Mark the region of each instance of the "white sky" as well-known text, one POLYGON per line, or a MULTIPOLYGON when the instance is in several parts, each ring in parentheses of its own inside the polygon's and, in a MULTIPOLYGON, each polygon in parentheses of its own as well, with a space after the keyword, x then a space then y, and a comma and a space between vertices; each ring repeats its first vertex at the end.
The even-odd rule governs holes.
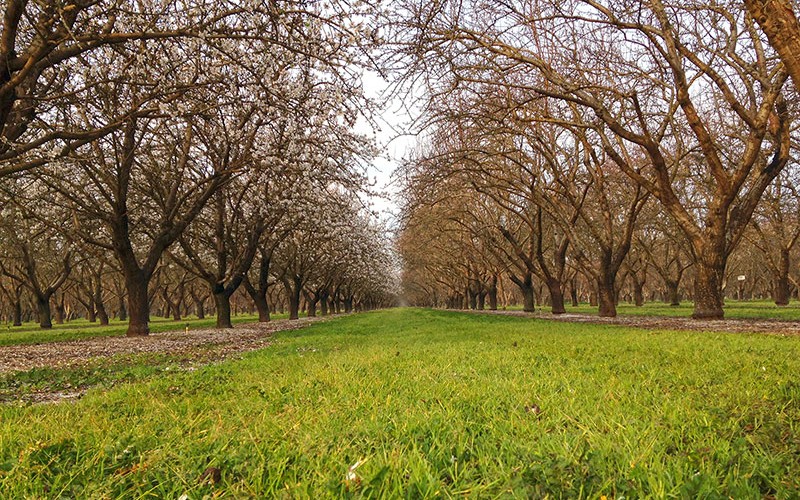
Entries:
MULTIPOLYGON (((374 210, 378 212, 383 220, 391 220, 397 213, 398 208, 396 200, 398 186, 392 184, 392 174, 409 152, 416 142, 416 136, 407 133, 412 118, 407 112, 401 99, 396 97, 389 101, 381 114, 376 117, 377 123, 381 130, 374 130, 372 125, 362 118, 356 125, 356 131, 367 135, 374 136, 380 148, 380 153, 368 170, 370 181, 377 181, 375 187, 378 191, 385 192, 389 198, 373 197, 374 210)), ((369 98, 383 99, 389 85, 381 77, 374 73, 366 73, 363 77, 363 84, 365 93, 369 98)))

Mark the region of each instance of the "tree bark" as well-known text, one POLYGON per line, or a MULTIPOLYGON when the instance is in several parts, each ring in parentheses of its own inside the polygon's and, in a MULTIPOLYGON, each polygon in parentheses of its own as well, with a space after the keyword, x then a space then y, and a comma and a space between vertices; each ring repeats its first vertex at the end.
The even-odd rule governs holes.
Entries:
POLYGON ((194 302, 195 306, 195 313, 198 319, 205 319, 205 306, 204 304, 205 300, 199 296, 192 290, 191 296, 194 302))
POLYGON ((299 319, 300 299, 302 284, 298 282, 300 280, 294 279, 294 288, 289 280, 284 279, 284 286, 286 293, 288 302, 289 316, 290 321, 299 319))
POLYGON ((579 300, 577 287, 576 278, 572 277, 574 278, 570 282, 570 292, 571 304, 574 308, 579 306, 579 300))
POLYGON ((128 318, 126 303, 124 294, 119 294, 119 306, 118 317, 120 321, 126 321, 128 318))
POLYGON ((789 304, 790 292, 789 274, 790 260, 789 249, 781 249, 780 258, 778 266, 778 273, 774 276, 773 294, 773 298, 776 305, 781 306, 786 306, 789 304))
POLYGON ((551 309, 552 314, 563 314, 566 312, 565 308, 563 291, 560 280, 556 279, 548 279, 546 284, 550 295, 551 309))
POLYGON ((490 280, 488 291, 489 307, 490 310, 497 310, 498 300, 497 301, 498 287, 497 289, 498 277, 495 275, 493 275, 490 280))
POLYGON ((644 303, 643 283, 638 279, 634 276, 632 279, 633 283, 633 291, 634 303, 636 307, 643 307, 644 303))
POLYGON ((531 273, 526 273, 522 279, 512 274, 510 278, 519 288, 523 296, 523 310, 526 312, 535 312, 535 298, 533 282, 531 273))
POLYGON ((307 301, 307 316, 310 317, 316 317, 317 304, 317 300, 312 298, 307 301))
POLYGON ((320 294, 320 312, 322 316, 327 316, 328 314, 328 300, 329 292, 326 290, 320 294))
POLYGON ((130 337, 145 336, 149 334, 149 298, 148 294, 149 280, 142 271, 130 271, 125 273, 125 279, 128 298, 128 307, 129 323, 126 335, 130 337))
POLYGON ((669 280, 665 280, 666 293, 666 300, 670 305, 675 307, 680 306, 679 283, 678 281, 669 280))
POLYGON ((597 281, 599 317, 617 317, 616 304, 616 296, 614 278, 605 277, 597 281))
POLYGON ((711 320, 723 319, 724 315, 721 283, 725 268, 725 261, 721 256, 709 262, 699 258, 695 265, 694 300, 694 311, 691 318, 711 320))
POLYGON ((271 322, 271 314, 269 306, 266 295, 260 295, 257 297, 253 297, 253 301, 258 313, 259 322, 271 322))
POLYGON ((22 311, 21 302, 18 298, 14 300, 12 314, 13 326, 22 326, 22 311))
POLYGON ((41 329, 48 329, 52 328, 51 313, 50 302, 49 297, 37 297, 36 299, 37 305, 38 319, 41 329))
POLYGON ((231 317, 231 309, 230 296, 224 290, 215 290, 213 295, 216 309, 216 328, 233 328, 231 317))
POLYGON ((779 56, 791 78, 796 89, 800 90, 800 25, 794 13, 793 7, 794 3, 790 0, 744 0, 745 5, 750 14, 757 22, 767 36, 768 40, 779 56))
POLYGON ((344 304, 344 312, 347 313, 351 313, 353 310, 353 295, 349 295, 345 297, 344 304))
POLYGON ((60 300, 56 302, 55 313, 55 322, 60 325, 64 324, 66 312, 65 311, 63 294, 60 300))
POLYGON ((92 300, 90 300, 86 308, 87 314, 87 318, 90 323, 94 323, 97 322, 97 317, 95 305, 92 300))

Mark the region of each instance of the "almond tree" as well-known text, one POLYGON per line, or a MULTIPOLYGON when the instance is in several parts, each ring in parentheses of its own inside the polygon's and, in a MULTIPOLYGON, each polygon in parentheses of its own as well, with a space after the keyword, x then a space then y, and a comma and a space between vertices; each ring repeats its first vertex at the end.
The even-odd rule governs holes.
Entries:
POLYGON ((132 117, 143 111, 144 101, 133 101, 101 116, 103 120, 76 122, 70 117, 81 109, 75 104, 93 99, 98 89, 114 83, 115 76, 108 55, 109 51, 149 50, 150 41, 174 39, 217 39, 237 34, 233 28, 242 15, 240 7, 207 0, 195 1, 190 9, 182 2, 171 0, 140 2, 125 0, 44 0, 33 2, 25 0, 10 0, 4 3, 3 22, 0 32, 0 58, 4 63, 0 73, 0 176, 35 169, 57 158, 66 157, 89 143, 118 129, 132 117))
POLYGON ((606 155, 623 173, 658 201, 686 235, 691 247, 694 264, 694 318, 723 318, 722 282, 728 257, 739 242, 761 196, 788 161, 793 111, 783 92, 787 74, 739 3, 709 4, 702 1, 666 6, 659 0, 643 3, 570 1, 515 4, 500 2, 406 2, 395 22, 402 63, 414 64, 409 71, 427 70, 432 96, 478 81, 557 99, 578 108, 586 123, 593 126, 606 155), (672 182, 680 172, 690 172, 689 190, 672 182), (690 200, 702 192, 703 204, 698 208, 690 200), (514 78, 501 78, 506 72, 514 72, 514 78), (629 158, 647 158, 645 164, 629 158))
POLYGON ((800 237, 800 193, 797 188, 797 167, 785 170, 779 177, 778 181, 766 191, 753 219, 751 231, 748 238, 763 256, 762 261, 770 271, 772 284, 772 297, 777 306, 788 306, 790 295, 790 267, 793 260, 792 254, 800 237))

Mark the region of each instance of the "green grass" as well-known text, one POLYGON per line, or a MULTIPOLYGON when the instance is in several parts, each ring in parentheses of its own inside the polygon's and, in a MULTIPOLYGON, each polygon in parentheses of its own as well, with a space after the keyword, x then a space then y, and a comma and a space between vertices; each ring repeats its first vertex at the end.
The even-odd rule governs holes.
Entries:
POLYGON ((236 360, 179 373, 165 372, 144 381, 93 391, 77 403, 0 407, 0 497, 49 497, 202 498, 206 495, 240 498, 361 496, 370 497, 519 497, 588 498, 609 497, 798 498, 800 491, 800 338, 779 336, 647 331, 615 327, 441 311, 401 309, 348 316, 277 335, 275 345, 236 360), (200 478, 209 466, 222 471, 218 484, 200 478), (347 478, 348 468, 358 463, 352 479, 347 478))
MULTIPOLYGON (((794 302, 785 307, 778 307, 773 302, 760 300, 744 301, 727 300, 724 310, 726 319, 778 320, 791 321, 800 321, 800 303, 794 302)), ((690 317, 693 311, 693 304, 688 301, 683 301, 680 306, 672 306, 659 302, 648 302, 640 307, 627 303, 618 303, 617 310, 619 315, 644 316, 690 317)), ((567 313, 598 314, 597 306, 591 306, 586 303, 582 303, 576 307, 566 304, 567 313)), ((541 306, 536 309, 549 313, 550 308, 546 304, 541 306)), ((521 310, 521 306, 516 306, 508 309, 521 310)))
MULTIPOLYGON (((0 328, 0 346, 8 345, 29 344, 74 340, 95 337, 123 336, 127 329, 128 321, 111 320, 109 325, 101 326, 97 323, 91 323, 84 319, 78 319, 59 325, 54 324, 52 329, 42 330, 36 322, 27 322, 17 328, 8 324, 0 328)), ((195 317, 185 318, 181 321, 151 316, 150 329, 152 333, 183 329, 188 325, 190 329, 206 328, 215 326, 216 320, 214 316, 208 316, 202 320, 195 317)), ((242 314, 231 317, 233 324, 250 323, 257 321, 258 316, 242 314)), ((277 319, 287 318, 289 314, 272 314, 272 318, 277 319)))

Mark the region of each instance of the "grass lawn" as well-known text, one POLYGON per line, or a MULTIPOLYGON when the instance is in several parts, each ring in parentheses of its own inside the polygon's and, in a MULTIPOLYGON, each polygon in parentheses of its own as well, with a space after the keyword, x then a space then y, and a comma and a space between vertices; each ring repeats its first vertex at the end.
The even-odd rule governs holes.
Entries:
MULTIPOLYGON (((121 336, 125 334, 128 326, 127 321, 111 320, 109 325, 100 327, 98 323, 91 323, 84 319, 77 319, 61 325, 54 324, 52 329, 42 330, 36 322, 27 322, 18 327, 14 327, 9 324, 0 327, 0 346, 74 340, 92 337, 121 336)), ((150 328, 152 333, 174 330, 183 330, 187 325, 191 329, 214 327, 216 323, 215 316, 208 316, 202 320, 195 317, 184 318, 180 321, 157 317, 151 317, 150 328)), ((237 315, 232 317, 233 325, 258 321, 257 315, 237 315)), ((273 314, 271 318, 278 319, 288 318, 288 314, 273 314)))
POLYGON ((234 498, 362 496, 373 497, 580 497, 798 498, 800 487, 800 338, 759 335, 657 332, 596 325, 428 310, 399 309, 348 316, 277 335, 275 345, 238 359, 187 372, 158 371, 158 375, 105 390, 96 388, 78 402, 29 406, 0 405, 0 494, 4 498, 49 497, 203 498, 208 494, 234 498))
MULTIPOLYGON (((792 321, 800 321, 800 303, 794 301, 787 307, 777 307, 773 302, 765 300, 742 301, 726 300, 725 309, 725 319, 781 320, 792 321)), ((659 302, 649 302, 640 307, 627 303, 618 304, 617 311, 619 315, 664 316, 673 317, 690 317, 693 311, 693 302, 683 301, 680 306, 672 306, 659 302)), ((566 307, 567 313, 598 314, 597 306, 591 306, 585 302, 574 308, 568 303, 566 307)), ((544 305, 536 309, 546 312, 550 311, 549 306, 544 305)), ((516 306, 512 308, 521 310, 521 306, 516 306)))

